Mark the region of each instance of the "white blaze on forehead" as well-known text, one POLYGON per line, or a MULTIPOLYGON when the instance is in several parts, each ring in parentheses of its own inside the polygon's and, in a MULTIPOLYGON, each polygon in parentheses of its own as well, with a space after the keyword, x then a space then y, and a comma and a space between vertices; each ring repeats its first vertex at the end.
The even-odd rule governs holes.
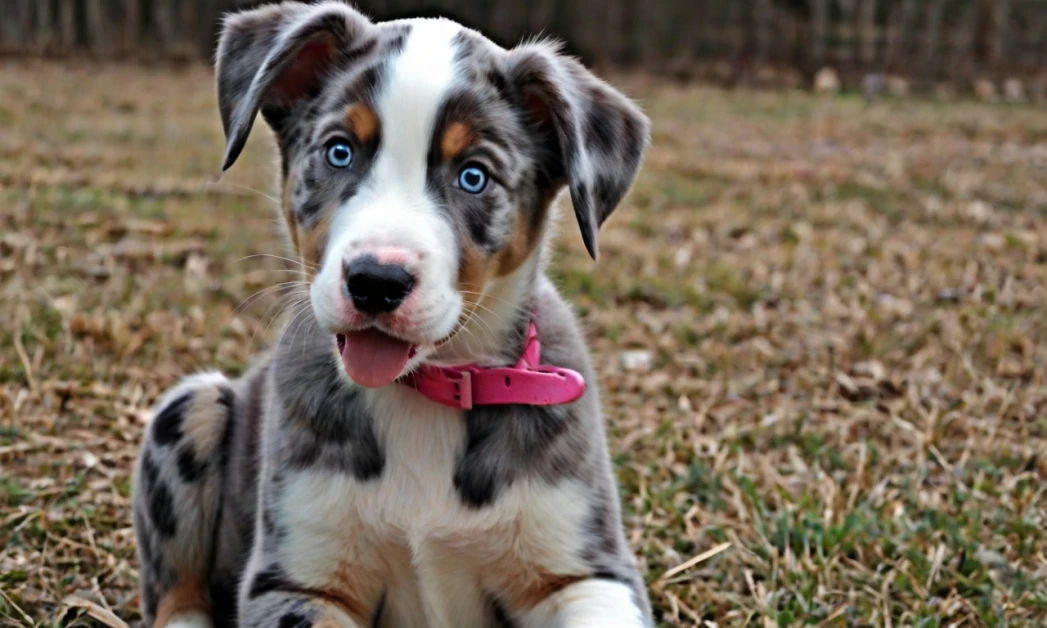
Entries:
POLYGON ((411 25, 403 49, 386 60, 382 68, 375 108, 381 129, 378 151, 374 162, 354 195, 334 211, 324 263, 311 290, 312 307, 322 327, 332 332, 338 329, 346 306, 341 295, 342 265, 376 247, 395 247, 405 251, 419 262, 412 270, 418 279, 411 299, 423 305, 413 323, 431 342, 450 334, 458 320, 462 299, 456 288, 459 248, 455 229, 427 189, 428 158, 439 111, 457 81, 455 37, 464 27, 448 20, 414 19, 395 23, 411 25))
POLYGON ((377 105, 379 118, 383 121, 382 142, 374 173, 375 185, 395 185, 412 195, 422 193, 425 188, 427 161, 438 112, 456 78, 454 74, 456 47, 452 41, 463 28, 452 21, 436 19, 410 20, 411 29, 402 52, 392 60, 386 68, 377 105))

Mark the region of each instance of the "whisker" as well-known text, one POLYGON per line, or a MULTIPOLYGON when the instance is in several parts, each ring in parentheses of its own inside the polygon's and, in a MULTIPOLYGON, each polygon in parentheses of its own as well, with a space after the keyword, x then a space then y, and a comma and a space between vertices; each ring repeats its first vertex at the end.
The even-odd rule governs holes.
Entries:
POLYGON ((304 270, 298 269, 265 268, 264 268, 258 268, 241 271, 243 272, 232 273, 233 276, 244 276, 250 274, 262 272, 283 273, 296 273, 303 276, 307 276, 304 270))
POLYGON ((274 346, 282 343, 283 339, 291 325, 302 313, 308 309, 308 300, 304 298, 292 303, 289 303, 275 316, 271 319, 263 332, 263 336, 267 333, 269 328, 275 320, 289 310, 295 311, 294 315, 283 329, 280 336, 274 344, 274 346))
POLYGON ((268 286, 257 291, 248 297, 232 311, 234 315, 241 313, 254 301, 266 294, 283 289, 288 289, 287 286, 307 286, 306 282, 298 281, 282 282, 268 286))
POLYGON ((279 207, 281 205, 281 201, 274 197, 260 190, 244 185, 227 181, 209 181, 204 183, 206 187, 212 187, 225 186, 244 190, 256 193, 265 198, 271 201, 279 207))
MULTIPOLYGON (((284 334, 281 335, 280 342, 283 343, 283 338, 287 331, 294 325, 294 331, 292 335, 291 340, 288 344, 288 348, 292 348, 297 340, 298 334, 303 323, 308 320, 308 317, 302 318, 302 315, 309 312, 309 307, 307 306, 301 308, 290 321, 285 329, 284 334)), ((304 355, 305 346, 303 344, 302 355, 304 355)))
POLYGON ((267 333, 268 327, 285 311, 290 308, 309 300, 309 294, 305 292, 292 292, 283 299, 279 299, 270 305, 259 319, 260 322, 269 319, 266 328, 267 333), (269 317, 269 313, 277 306, 281 307, 274 316, 269 317))
POLYGON ((266 253, 259 253, 246 256, 235 261, 239 263, 252 258, 265 257, 286 261, 301 266, 306 269, 315 270, 318 268, 316 265, 298 260, 278 255, 266 253))
POLYGON ((526 307, 525 305, 519 303, 496 297, 487 293, 462 290, 458 290, 457 292, 462 295, 471 295, 479 297, 481 301, 484 299, 490 299, 513 306, 515 308, 522 309, 526 307))

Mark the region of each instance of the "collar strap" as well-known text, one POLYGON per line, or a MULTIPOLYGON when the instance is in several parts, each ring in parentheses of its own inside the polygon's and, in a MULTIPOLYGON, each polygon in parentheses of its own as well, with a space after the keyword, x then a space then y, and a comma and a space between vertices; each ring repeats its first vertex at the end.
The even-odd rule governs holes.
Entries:
POLYGON ((449 407, 466 410, 485 405, 529 405, 536 406, 557 405, 575 401, 585 393, 585 382, 580 373, 570 369, 540 364, 540 344, 535 323, 532 318, 521 359, 512 367, 482 367, 474 364, 450 367, 423 365, 403 379, 403 383, 433 401, 449 407))

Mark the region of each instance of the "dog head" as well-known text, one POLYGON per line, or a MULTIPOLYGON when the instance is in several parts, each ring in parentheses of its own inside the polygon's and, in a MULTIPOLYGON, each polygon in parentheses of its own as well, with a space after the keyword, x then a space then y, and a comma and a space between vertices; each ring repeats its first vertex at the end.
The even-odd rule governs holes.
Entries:
POLYGON ((499 294, 532 278, 554 198, 567 186, 586 248, 595 260, 598 228, 621 201, 637 173, 648 138, 648 121, 633 103, 549 43, 529 43, 506 51, 476 32, 447 20, 424 19, 374 23, 340 1, 312 4, 287 2, 233 15, 225 23, 217 55, 218 100, 227 142, 223 170, 236 162, 259 111, 274 132, 281 155, 282 210, 292 245, 308 269, 311 303, 318 325, 336 339, 349 376, 366 387, 386 385, 434 352, 481 311, 526 295, 499 294))

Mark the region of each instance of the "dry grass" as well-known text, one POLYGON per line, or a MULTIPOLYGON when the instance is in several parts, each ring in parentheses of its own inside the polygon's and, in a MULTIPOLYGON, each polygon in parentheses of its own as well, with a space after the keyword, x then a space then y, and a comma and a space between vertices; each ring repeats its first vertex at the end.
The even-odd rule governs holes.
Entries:
MULTIPOLYGON (((974 104, 886 103, 867 108, 854 98, 825 102, 800 94, 761 94, 678 88, 632 81, 655 120, 655 148, 631 198, 604 231, 600 267, 587 263, 576 232, 565 221, 555 273, 584 318, 599 368, 632 544, 644 563, 662 624, 775 625, 1043 625, 1047 620, 1047 175, 1047 110, 974 104)), ((280 259, 250 256, 277 250, 271 201, 247 188, 270 190, 272 150, 265 133, 257 133, 244 159, 219 186, 205 183, 218 165, 221 141, 208 71, 5 65, 0 71, 0 479, 0 625, 90 625, 84 606, 63 602, 74 594, 133 623, 139 617, 127 477, 149 404, 182 374, 215 365, 235 374, 272 334, 276 295, 254 293, 285 279, 280 259)))

